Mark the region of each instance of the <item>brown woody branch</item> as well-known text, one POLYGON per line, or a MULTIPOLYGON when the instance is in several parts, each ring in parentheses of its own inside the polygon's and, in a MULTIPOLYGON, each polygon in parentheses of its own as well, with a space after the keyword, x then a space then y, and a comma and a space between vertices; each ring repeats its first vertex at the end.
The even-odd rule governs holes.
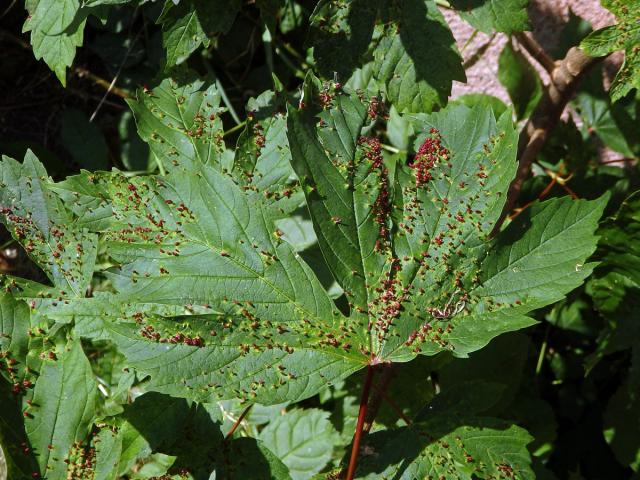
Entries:
POLYGON ((601 59, 588 56, 583 51, 576 47, 572 47, 567 53, 564 59, 556 63, 550 74, 550 83, 545 90, 541 99, 520 134, 518 148, 518 168, 516 176, 509 189, 506 202, 500 218, 494 227, 493 234, 497 232, 507 216, 514 206, 520 193, 524 181, 528 175, 532 164, 558 122, 568 102, 575 91, 580 80, 592 65, 601 59))
POLYGON ((516 40, 551 76, 557 65, 555 61, 550 57, 544 49, 535 39, 535 38, 524 32, 516 32, 513 36, 516 40))

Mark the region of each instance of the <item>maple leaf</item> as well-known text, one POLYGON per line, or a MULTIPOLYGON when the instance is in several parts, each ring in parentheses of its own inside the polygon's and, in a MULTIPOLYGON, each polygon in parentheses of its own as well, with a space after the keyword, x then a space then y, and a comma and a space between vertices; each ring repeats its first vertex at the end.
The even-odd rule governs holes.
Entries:
MULTIPOLYGON (((33 259, 45 266, 49 260, 37 254, 51 242, 40 224, 21 233, 15 226, 43 217, 62 224, 72 235, 80 235, 109 256, 112 267, 99 267, 114 289, 85 299, 81 288, 70 291, 56 279, 68 279, 71 272, 87 272, 96 269, 95 256, 80 255, 74 264, 49 269, 52 286, 11 279, 13 297, 29 302, 33 317, 74 324, 76 334, 113 341, 138 373, 149 376, 146 389, 202 401, 237 398, 269 404, 308 398, 327 385, 372 364, 410 360, 419 354, 431 355, 444 351, 463 357, 487 344, 494 336, 534 324, 528 312, 557 300, 582 282, 593 266, 584 262, 595 246, 594 230, 605 201, 557 199, 532 206, 494 239, 488 237, 503 206, 507 188, 515 173, 516 132, 509 111, 496 120, 489 108, 454 106, 435 114, 410 116, 417 132, 416 153, 410 164, 384 157, 375 124, 385 114, 379 100, 310 79, 305 84, 305 108, 289 107, 288 126, 289 149, 278 149, 274 142, 283 142, 284 117, 257 116, 244 133, 235 160, 228 165, 225 155, 212 154, 208 141, 201 144, 189 132, 144 120, 143 106, 136 112, 144 138, 161 146, 165 137, 184 147, 171 151, 167 174, 131 177, 118 173, 82 173, 55 185, 30 153, 22 166, 6 158, 1 173, 23 177, 19 185, 3 188, 3 220, 22 244, 34 243, 33 259), (325 261, 347 297, 348 309, 339 309, 311 269, 275 225, 290 212, 299 181, 325 261), (298 178, 283 166, 289 160, 298 178), (43 216, 53 209, 60 217, 43 216)), ((180 90, 195 97, 171 104, 181 119, 206 117, 198 108, 209 108, 199 86, 180 90)), ((163 85, 158 92, 142 93, 145 102, 167 92, 163 85)))

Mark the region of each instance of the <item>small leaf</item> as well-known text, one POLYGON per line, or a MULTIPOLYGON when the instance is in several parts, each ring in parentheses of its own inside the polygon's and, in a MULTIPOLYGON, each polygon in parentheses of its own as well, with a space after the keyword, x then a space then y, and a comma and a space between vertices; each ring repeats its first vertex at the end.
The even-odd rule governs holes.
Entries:
POLYGON ((34 0, 27 3, 30 16, 23 26, 23 32, 31 32, 31 44, 36 59, 43 59, 55 73, 62 84, 66 86, 66 67, 71 66, 75 55, 76 48, 82 45, 84 28, 86 21, 85 16, 79 13, 79 0, 34 0))
POLYGON ((238 139, 233 168, 238 170, 241 175, 246 176, 253 186, 260 191, 289 183, 296 177, 290 163, 291 155, 286 134, 287 123, 284 102, 281 94, 267 91, 255 99, 250 99, 247 105, 247 125, 238 139))
POLYGON ((167 0, 158 22, 162 24, 163 32, 163 44, 167 52, 167 68, 183 63, 201 44, 208 46, 211 37, 220 33, 225 33, 230 29, 241 6, 241 2, 237 0, 226 1, 220 0, 211 1, 201 0, 186 1, 179 4, 173 1, 167 0))
POLYGON ((288 467, 292 480, 307 480, 324 468, 332 457, 332 451, 338 435, 328 418, 329 412, 316 409, 294 409, 278 417, 267 425, 260 433, 260 440, 288 467))
POLYGON ((640 50, 638 46, 640 42, 640 27, 637 20, 640 16, 640 4, 623 0, 603 0, 602 5, 613 13, 619 19, 617 24, 602 28, 591 33, 581 42, 580 46, 587 54, 597 57, 604 56, 618 50, 625 50, 625 59, 612 84, 610 90, 612 101, 617 101, 625 96, 634 89, 640 89, 640 50))
POLYGON ((459 12, 461 17, 468 22, 475 28, 483 32, 488 33, 495 31, 509 33, 524 31, 529 29, 529 23, 527 9, 529 0, 450 0, 451 5, 459 12))
POLYGON ((580 92, 576 97, 574 101, 577 110, 584 122, 584 127, 587 132, 594 132, 606 146, 617 152, 632 158, 634 154, 630 147, 624 131, 620 127, 609 102, 607 98, 599 98, 586 92, 580 92))

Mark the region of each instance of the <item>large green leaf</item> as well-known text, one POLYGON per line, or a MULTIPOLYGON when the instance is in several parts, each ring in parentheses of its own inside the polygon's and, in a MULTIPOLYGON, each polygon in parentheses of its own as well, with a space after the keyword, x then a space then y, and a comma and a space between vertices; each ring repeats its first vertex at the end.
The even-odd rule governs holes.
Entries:
POLYGON ((432 354, 446 349, 461 357, 485 345, 498 334, 533 324, 526 313, 556 300, 581 283, 593 266, 583 264, 595 247, 594 231, 605 200, 595 202, 560 200, 536 205, 491 242, 488 237, 503 207, 506 191, 515 171, 516 132, 508 111, 497 122, 486 104, 472 110, 460 104, 433 115, 414 116, 417 154, 412 167, 398 165, 394 173, 395 185, 391 184, 392 173, 382 157, 378 139, 368 135, 371 110, 359 95, 335 91, 328 102, 320 93, 328 89, 309 80, 305 91, 306 107, 289 111, 289 137, 294 166, 303 186, 318 239, 330 269, 346 293, 352 307, 350 320, 367 340, 363 347, 376 361, 409 359, 417 353, 432 354), (568 241, 573 247, 565 252, 568 241))
POLYGON ((327 382, 344 376, 361 367, 366 360, 356 352, 344 347, 352 333, 344 328, 344 320, 310 269, 278 235, 269 214, 270 208, 261 204, 261 196, 244 191, 228 176, 208 165, 202 165, 198 171, 177 171, 167 176, 129 179, 118 174, 82 175, 83 181, 66 182, 66 187, 94 182, 96 190, 88 193, 101 197, 100 222, 91 222, 89 210, 81 218, 101 231, 109 254, 121 267, 107 272, 119 294, 55 305, 49 300, 32 299, 37 310, 51 318, 74 316, 81 329, 86 321, 95 321, 88 335, 112 338, 134 367, 152 376, 147 388, 175 395, 204 399, 242 397, 273 403, 311 396, 327 382), (159 315, 187 315, 190 311, 208 315, 164 321, 159 315), (177 334, 181 341, 170 340, 177 334))
POLYGON ((483 479, 506 478, 535 479, 526 445, 533 439, 526 431, 507 422, 489 418, 474 418, 464 414, 454 415, 444 415, 407 427, 378 432, 365 437, 362 457, 356 477, 364 479, 391 478, 402 480, 421 478, 471 479, 483 479))
POLYGON ((522 31, 529 29, 528 13, 527 12, 528 0, 449 0, 451 5, 458 10, 462 18, 468 22, 474 27, 483 32, 488 33, 495 31, 510 33, 522 31))
POLYGON ((42 473, 51 478, 66 478, 66 473, 69 467, 65 461, 79 449, 79 444, 86 440, 94 416, 97 384, 93 376, 90 364, 83 351, 79 340, 72 340, 57 350, 55 356, 44 360, 34 387, 30 405, 25 409, 28 413, 25 419, 25 429, 42 473))
MULTIPOLYGON (((301 400, 372 363, 412 360, 417 355, 449 351, 460 358, 484 346, 495 336, 533 324, 527 313, 555 301, 581 283, 592 267, 584 262, 595 247, 594 230, 604 202, 556 200, 531 207, 494 240, 488 238, 503 207, 506 190, 515 173, 517 133, 508 111, 496 120, 489 105, 454 106, 435 114, 407 117, 417 134, 412 165, 405 165, 398 156, 386 160, 370 126, 378 119, 377 99, 344 91, 333 83, 324 85, 308 80, 301 109, 289 108, 288 131, 292 164, 303 189, 320 247, 347 300, 340 311, 316 276, 275 226, 286 210, 272 192, 260 185, 267 174, 274 174, 275 183, 284 181, 283 152, 242 147, 235 164, 225 168, 214 156, 195 155, 206 143, 192 143, 188 133, 170 128, 165 132, 184 149, 172 151, 167 175, 131 177, 117 173, 83 173, 55 186, 46 184, 43 211, 60 209, 70 232, 89 230, 98 235, 110 262, 102 268, 112 290, 87 298, 29 282, 16 282, 13 295, 30 303, 33 318, 73 324, 77 334, 97 339, 111 339, 145 381, 145 389, 208 402, 235 397, 267 404, 301 400), (52 196, 54 190, 65 202, 52 196)), ((204 96, 200 86, 182 101, 194 119, 204 96)), ((4 162, 3 175, 16 169, 15 162, 4 162)), ((154 122, 167 122, 149 107, 154 122)), ((162 97, 166 105, 176 105, 174 97, 162 97)), ((34 158, 30 168, 43 171, 34 158)), ((161 90, 148 98, 160 98, 161 90)))
POLYGON ((260 438, 269 449, 278 456, 289 469, 292 480, 307 480, 324 468, 332 457, 332 451, 338 435, 328 418, 329 412, 316 409, 295 409, 288 412, 271 421, 260 433, 260 438))
POLYGON ((640 89, 640 25, 637 20, 640 16, 640 4, 623 0, 602 0, 602 5, 614 14, 618 20, 617 24, 602 28, 591 33, 582 41, 580 46, 587 54, 598 57, 607 55, 615 51, 625 50, 625 59, 610 88, 610 94, 613 101, 619 100, 634 89, 640 89))

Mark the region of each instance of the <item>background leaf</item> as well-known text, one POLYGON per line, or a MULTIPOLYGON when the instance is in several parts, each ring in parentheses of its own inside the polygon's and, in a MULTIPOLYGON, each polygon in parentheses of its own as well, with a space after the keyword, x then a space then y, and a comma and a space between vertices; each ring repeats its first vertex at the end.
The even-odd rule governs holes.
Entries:
POLYGON ((287 412, 269 423, 260 433, 260 438, 269 449, 288 466, 292 480, 306 480, 323 469, 331 458, 333 446, 337 438, 337 434, 328 419, 328 412, 316 409, 309 409, 303 410, 295 409, 287 412))

